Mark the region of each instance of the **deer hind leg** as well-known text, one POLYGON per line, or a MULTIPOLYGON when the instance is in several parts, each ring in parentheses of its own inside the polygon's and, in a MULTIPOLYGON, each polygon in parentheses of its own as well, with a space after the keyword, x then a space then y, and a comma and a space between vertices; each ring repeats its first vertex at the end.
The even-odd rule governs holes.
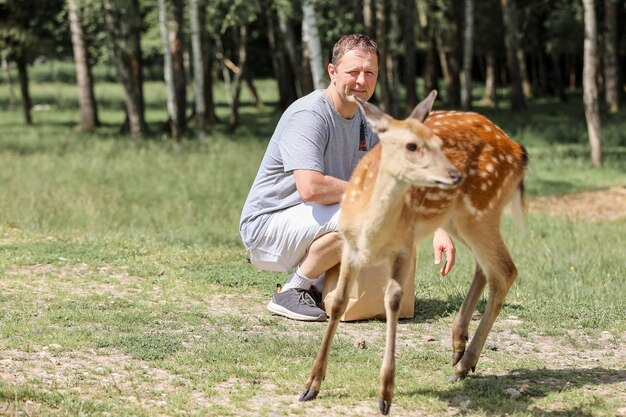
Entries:
POLYGON ((389 413, 394 392, 395 368, 395 350, 397 329, 399 314, 403 293, 402 289, 406 280, 413 278, 408 276, 410 270, 409 264, 411 257, 400 255, 393 262, 391 277, 388 282, 384 298, 387 324, 385 353, 383 359, 380 372, 379 403, 379 409, 384 416, 389 413))
POLYGON ((321 384, 325 377, 327 368, 328 358, 332 341, 339 323, 339 320, 345 311, 348 301, 348 295, 352 282, 358 275, 360 270, 359 266, 351 265, 346 254, 347 250, 344 250, 340 269, 340 273, 334 295, 334 301, 331 306, 330 312, 330 316, 326 331, 312 368, 310 376, 298 401, 309 401, 315 399, 319 392, 321 384))
POLYGON ((486 279, 483 271, 477 262, 474 276, 468 293, 465 298, 458 314, 454 321, 452 329, 453 361, 452 365, 455 366, 465 354, 466 344, 469 339, 469 332, 468 330, 471 319, 486 283, 486 279))
MULTIPOLYGON (((460 378, 466 377, 470 370, 474 371, 485 342, 495 320, 499 314, 509 290, 517 275, 517 270, 503 241, 497 229, 489 239, 475 239, 470 242, 470 246, 484 274, 481 279, 486 281, 489 287, 488 301, 485 310, 478 327, 467 349, 455 366, 455 377, 460 378)), ((473 308, 469 311, 461 311, 465 315, 459 322, 463 323, 471 319, 473 308)), ((469 293, 476 290, 473 283, 469 293)), ((481 295, 472 294, 473 298, 481 295)))

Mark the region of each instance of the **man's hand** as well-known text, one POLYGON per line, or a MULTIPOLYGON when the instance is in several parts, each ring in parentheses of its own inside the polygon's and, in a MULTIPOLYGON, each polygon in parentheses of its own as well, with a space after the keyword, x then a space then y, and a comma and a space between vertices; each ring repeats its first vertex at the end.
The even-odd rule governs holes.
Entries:
POLYGON ((446 259, 444 266, 441 268, 440 272, 442 277, 446 276, 451 270, 455 262, 455 247, 450 237, 444 230, 439 228, 435 232, 433 240, 434 256, 434 262, 437 266, 441 263, 442 257, 442 253, 445 253, 446 259))

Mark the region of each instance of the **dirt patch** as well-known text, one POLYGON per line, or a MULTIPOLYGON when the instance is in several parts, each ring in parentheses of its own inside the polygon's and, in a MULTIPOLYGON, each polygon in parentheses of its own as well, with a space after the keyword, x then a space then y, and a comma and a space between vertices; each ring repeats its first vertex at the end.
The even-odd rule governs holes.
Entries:
POLYGON ((573 220, 598 221, 611 221, 626 218, 626 187, 614 187, 609 189, 596 191, 592 191, 560 196, 552 196, 536 198, 530 201, 529 208, 531 212, 545 212, 554 216, 564 216, 573 220))

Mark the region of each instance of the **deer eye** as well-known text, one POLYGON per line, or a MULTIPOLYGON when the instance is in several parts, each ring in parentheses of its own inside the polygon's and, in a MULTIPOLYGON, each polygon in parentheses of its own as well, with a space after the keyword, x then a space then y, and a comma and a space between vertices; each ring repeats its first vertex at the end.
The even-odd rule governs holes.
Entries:
POLYGON ((418 145, 414 143, 410 143, 406 144, 406 149, 411 152, 414 152, 418 150, 418 145))

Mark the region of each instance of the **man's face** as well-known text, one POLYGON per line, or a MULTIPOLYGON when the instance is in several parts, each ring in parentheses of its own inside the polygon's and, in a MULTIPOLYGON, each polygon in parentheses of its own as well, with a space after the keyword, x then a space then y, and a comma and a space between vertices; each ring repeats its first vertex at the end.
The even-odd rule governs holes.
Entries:
POLYGON ((366 102, 373 95, 376 84, 378 72, 378 61, 375 54, 367 53, 357 50, 348 50, 340 59, 337 65, 329 64, 328 70, 332 85, 342 100, 348 100, 348 96, 356 96, 366 102))

